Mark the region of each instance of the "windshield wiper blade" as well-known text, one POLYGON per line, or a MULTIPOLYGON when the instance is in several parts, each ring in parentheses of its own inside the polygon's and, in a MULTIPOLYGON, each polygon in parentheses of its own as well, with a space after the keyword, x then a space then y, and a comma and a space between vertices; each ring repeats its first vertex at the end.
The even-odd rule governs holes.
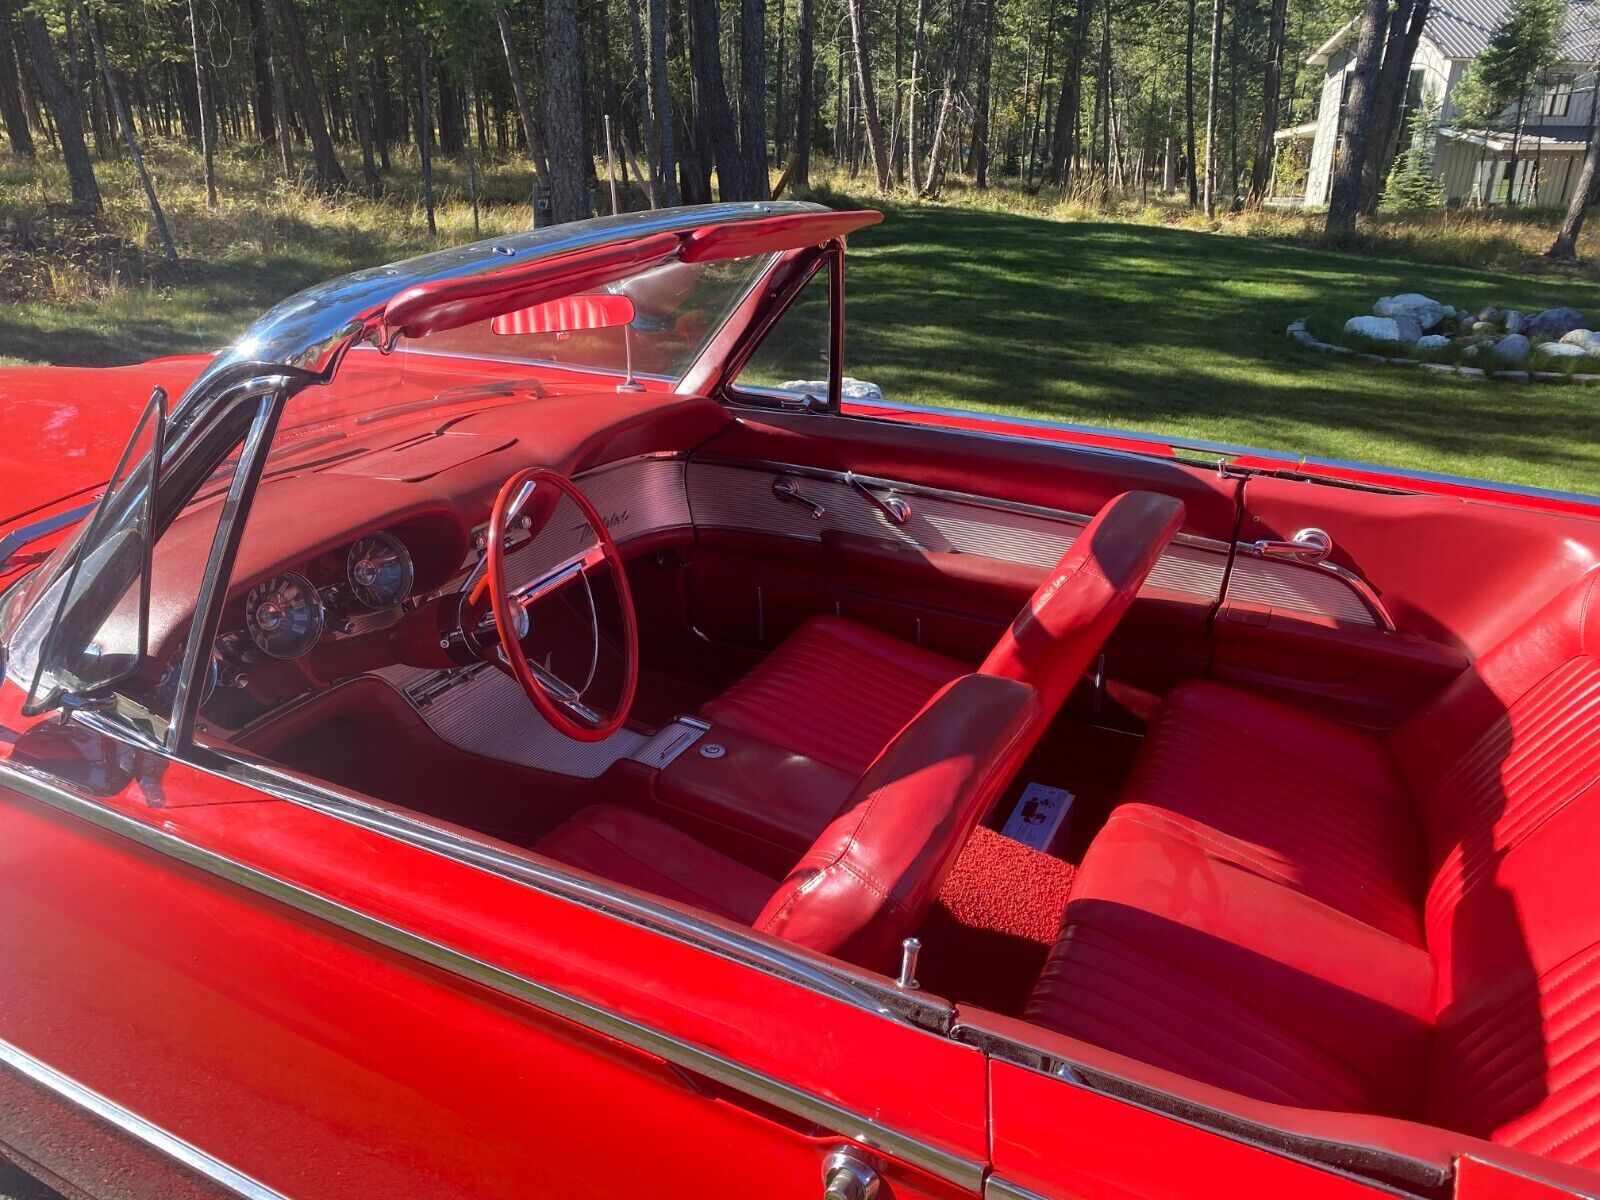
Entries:
POLYGON ((0 568, 4 568, 23 546, 80 521, 92 512, 98 502, 98 498, 82 505, 20 527, 0 538, 0 568))

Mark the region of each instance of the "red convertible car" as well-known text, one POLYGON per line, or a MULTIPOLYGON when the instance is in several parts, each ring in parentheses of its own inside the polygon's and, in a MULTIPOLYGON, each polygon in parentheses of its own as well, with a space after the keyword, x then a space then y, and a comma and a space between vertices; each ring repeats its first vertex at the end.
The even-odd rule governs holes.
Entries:
POLYGON ((1600 501, 1296 456, 891 404, 845 382, 845 237, 880 214, 777 203, 690 208, 554 227, 359 273, 285 300, 223 354, 114 369, 0 371, 0 1151, 51 1185, 94 1197, 988 1197, 1555 1197, 1600 1193, 1600 501))

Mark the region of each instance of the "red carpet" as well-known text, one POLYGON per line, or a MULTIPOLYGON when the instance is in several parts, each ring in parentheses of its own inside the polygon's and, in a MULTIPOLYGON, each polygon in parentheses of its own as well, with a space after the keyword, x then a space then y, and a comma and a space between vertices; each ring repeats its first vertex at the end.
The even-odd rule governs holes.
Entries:
POLYGON ((1059 929, 1075 869, 1070 863, 1028 847, 981 826, 968 842, 942 890, 940 900, 919 932, 922 943, 920 978, 926 989, 956 1001, 974 1004, 1012 1016, 1020 1013, 1059 929))

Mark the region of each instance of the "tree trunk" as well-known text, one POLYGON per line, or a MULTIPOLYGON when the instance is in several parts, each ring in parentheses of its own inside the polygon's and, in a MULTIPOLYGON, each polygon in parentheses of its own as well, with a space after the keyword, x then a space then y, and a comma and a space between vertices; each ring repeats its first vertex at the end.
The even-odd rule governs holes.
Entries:
POLYGON ((76 8, 90 42, 94 59, 105 82, 117 120, 132 161, 149 205, 162 242, 164 258, 168 265, 176 266, 178 259, 173 239, 157 194, 142 157, 132 122, 116 86, 95 24, 83 0, 76 0, 76 8))
POLYGON ((1359 207, 1361 175, 1365 165, 1376 81, 1388 20, 1387 0, 1365 0, 1362 22, 1355 60, 1351 75, 1342 139, 1342 155, 1336 159, 1325 228, 1328 233, 1350 232, 1354 229, 1359 207))
POLYGON ((907 85, 905 162, 907 175, 914 185, 920 150, 920 125, 919 121, 921 73, 926 63, 927 0, 917 0, 914 22, 911 66, 907 85))
POLYGON ((581 49, 575 0, 545 0, 545 126, 548 140, 550 193, 552 218, 556 223, 584 219, 590 216, 587 189, 593 166, 587 155, 580 57, 581 49))
POLYGON ((25 9, 20 16, 38 85, 56 126, 57 135, 68 172, 73 210, 87 214, 99 214, 102 210, 101 196, 83 136, 83 118, 76 91, 65 80, 42 18, 33 9, 25 9))
POLYGON ((215 208, 218 202, 214 164, 215 122, 211 104, 208 74, 202 53, 199 24, 195 0, 188 0, 192 53, 195 71, 204 180, 208 208, 215 208))
POLYGON ((677 158, 674 117, 670 94, 667 55, 667 16, 665 0, 649 0, 649 74, 653 100, 654 137, 657 141, 657 158, 661 192, 668 207, 677 207, 681 202, 677 171, 677 158))
POLYGON ((432 163, 432 117, 430 107, 430 58, 425 41, 417 49, 417 78, 418 118, 416 131, 426 223, 430 237, 436 237, 437 233, 432 163))
POLYGON ((796 166, 791 184, 796 190, 810 187, 809 170, 813 139, 816 102, 815 93, 814 30, 814 0, 799 0, 796 23, 797 77, 795 112, 795 140, 794 151, 796 166))
POLYGON ((1198 207, 1200 202, 1197 174, 1197 148, 1195 128, 1195 79, 1194 64, 1198 17, 1198 0, 1189 0, 1186 36, 1185 63, 1185 155, 1186 177, 1191 209, 1198 207))
POLYGON ((347 185, 347 179, 335 151, 324 114, 320 92, 293 0, 276 0, 279 30, 282 34, 291 69, 295 77, 298 106, 313 151, 313 177, 315 189, 327 195, 335 192, 347 185))
POLYGON ((1222 37, 1226 0, 1214 0, 1209 63, 1208 103, 1206 125, 1206 162, 1204 182, 1204 213, 1208 219, 1215 217, 1217 158, 1216 138, 1217 106, 1222 37))
POLYGON ((772 199, 766 139, 766 97, 765 0, 741 0, 740 136, 743 155, 742 171, 747 199, 761 201, 772 199))
POLYGON ((985 20, 971 143, 974 180, 976 187, 985 190, 988 186, 990 105, 991 101, 991 79, 993 59, 995 12, 996 0, 985 0, 985 20))
POLYGON ((533 111, 523 80, 509 19, 503 5, 496 2, 493 10, 512 87, 516 108, 528 149, 535 181, 542 188, 548 188, 545 169, 546 153, 540 129, 534 118, 533 111))
POLYGON ((365 90, 361 85, 356 65, 356 53, 347 18, 341 8, 340 15, 341 44, 345 62, 347 83, 354 111, 354 119, 361 149, 364 186, 367 195, 374 198, 381 194, 382 184, 374 156, 371 106, 365 90))
POLYGON ((1385 178, 1397 149, 1396 139, 1401 134, 1400 123, 1406 99, 1410 73, 1419 39, 1430 9, 1430 0, 1399 0, 1389 25, 1383 57, 1374 92, 1372 126, 1366 163, 1363 168, 1359 210, 1368 216, 1376 211, 1385 178))
POLYGON ((953 47, 944 78, 939 113, 936 121, 929 157, 927 174, 920 193, 927 196, 937 196, 945 167, 945 140, 950 117, 963 68, 967 25, 972 0, 962 0, 961 12, 952 26, 953 47))
POLYGON ((285 179, 294 179, 295 169, 292 143, 291 112, 288 101, 282 59, 282 40, 276 0, 264 0, 264 27, 267 34, 268 52, 268 67, 271 84, 275 134, 281 171, 285 179))
POLYGON ((1272 0, 1269 22, 1268 46, 1260 125, 1248 196, 1250 206, 1259 206, 1265 198, 1271 181, 1276 151, 1275 136, 1281 87, 1287 5, 1287 0, 1272 0))
POLYGON ((877 107, 871 60, 871 44, 862 0, 848 0, 856 73, 856 82, 865 124, 868 150, 874 166, 877 188, 880 194, 887 194, 891 180, 891 167, 880 114, 877 107))
POLYGON ((269 58, 271 53, 270 26, 263 9, 263 0, 249 0, 247 10, 250 26, 250 46, 254 92, 254 119, 257 135, 263 145, 271 144, 277 136, 278 128, 277 110, 274 105, 274 91, 269 58))
POLYGON ((721 53, 719 5, 716 0, 686 0, 691 24, 690 49, 691 68, 695 79, 697 102, 718 177, 720 197, 725 201, 743 198, 749 193, 743 183, 743 165, 738 146, 733 117, 727 94, 721 53))
POLYGON ((35 149, 20 86, 20 57, 15 42, 14 26, 9 4, 0 3, 0 118, 4 123, 13 152, 19 157, 30 161, 35 158, 35 149))
POLYGON ((1077 0, 1072 38, 1064 56, 1061 83, 1054 133, 1046 163, 1045 178, 1052 184, 1064 184, 1075 169, 1078 156, 1078 123, 1082 97, 1082 62, 1093 14, 1093 0, 1077 0))
MULTIPOLYGON (((1577 261, 1577 245, 1588 207, 1593 201, 1595 189, 1600 186, 1600 123, 1592 114, 1590 124, 1590 135, 1582 168, 1557 237, 1547 253, 1548 257, 1559 261, 1572 263, 1577 261)), ((1600 100, 1600 85, 1592 94, 1600 100)))
MULTIPOLYGON (((469 175, 469 192, 475 238, 481 237, 480 203, 477 165, 470 128, 464 139, 464 149, 469 175)), ((476 116, 478 98, 476 68, 476 55, 473 51, 467 57, 467 112, 476 116)))
POLYGON ((630 39, 635 75, 635 87, 639 105, 640 129, 649 175, 646 186, 650 209, 657 209, 662 205, 661 174, 658 164, 655 110, 639 11, 639 0, 624 0, 628 8, 630 39))

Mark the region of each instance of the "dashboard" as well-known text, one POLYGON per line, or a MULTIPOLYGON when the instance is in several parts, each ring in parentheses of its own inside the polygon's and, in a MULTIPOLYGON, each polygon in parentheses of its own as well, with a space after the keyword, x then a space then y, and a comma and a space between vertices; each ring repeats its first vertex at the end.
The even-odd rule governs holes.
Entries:
POLYGON ((255 585, 245 595, 242 608, 243 628, 226 631, 219 639, 219 650, 241 663, 255 662, 258 655, 280 660, 297 659, 313 650, 325 632, 346 635, 370 632, 393 623, 401 617, 401 606, 411 595, 416 579, 414 558, 406 543, 393 533, 379 530, 361 535, 347 546, 319 556, 299 569, 281 572, 255 585))

